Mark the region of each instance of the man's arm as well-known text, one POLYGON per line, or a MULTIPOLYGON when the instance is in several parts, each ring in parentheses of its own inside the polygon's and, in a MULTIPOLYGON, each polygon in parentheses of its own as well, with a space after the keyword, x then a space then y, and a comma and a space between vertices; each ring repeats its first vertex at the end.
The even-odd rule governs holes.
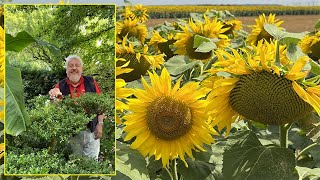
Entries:
POLYGON ((98 114, 98 122, 96 126, 95 133, 94 131, 95 135, 95 139, 99 139, 102 138, 103 126, 104 114, 100 114, 99 116, 98 114))
POLYGON ((58 82, 55 86, 55 88, 54 88, 49 91, 50 99, 53 99, 59 96, 59 95, 63 95, 62 94, 59 87, 59 83, 58 82))

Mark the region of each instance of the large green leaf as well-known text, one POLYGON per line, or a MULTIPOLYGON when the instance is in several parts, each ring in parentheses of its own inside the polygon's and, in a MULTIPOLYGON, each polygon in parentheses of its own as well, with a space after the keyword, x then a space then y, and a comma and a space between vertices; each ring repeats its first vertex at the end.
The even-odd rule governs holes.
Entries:
POLYGON ((149 174, 150 179, 170 179, 170 175, 169 175, 168 171, 166 171, 162 164, 161 160, 155 160, 154 156, 151 157, 147 159, 148 163, 148 165, 147 166, 149 174))
POLYGON ((300 58, 306 55, 302 52, 301 48, 296 45, 292 44, 290 44, 287 49, 287 53, 286 54, 289 59, 294 62, 298 60, 300 58))
POLYGON ((215 49, 217 48, 217 46, 214 42, 210 41, 211 42, 205 42, 198 46, 196 50, 194 51, 197 52, 201 52, 203 53, 210 52, 215 49))
POLYGON ((36 42, 36 40, 30 35, 25 31, 21 31, 23 32, 19 32, 16 37, 11 36, 13 35, 7 34, 6 35, 6 40, 5 38, 6 46, 6 51, 10 51, 19 52, 29 45, 30 44, 34 42, 36 42))
POLYGON ((310 180, 319 179, 320 175, 320 168, 316 168, 312 169, 305 167, 301 167, 297 166, 296 169, 298 173, 299 177, 299 180, 310 180))
POLYGON ((286 33, 284 39, 283 37, 282 42, 286 44, 288 47, 291 44, 298 44, 298 42, 309 32, 302 32, 300 33, 286 33))
POLYGON ((275 38, 275 39, 280 40, 285 37, 286 37, 287 34, 288 33, 280 29, 275 25, 271 24, 264 24, 264 28, 269 34, 275 38))
POLYGON ((20 69, 7 65, 6 68, 6 124, 5 122, 6 129, 6 133, 12 135, 16 136, 20 134, 22 131, 26 130, 26 124, 29 123, 29 117, 27 112, 25 108, 25 106, 23 94, 23 89, 20 69))
POLYGON ((170 74, 174 76, 184 73, 187 70, 192 68, 196 65, 201 63, 201 61, 193 61, 189 63, 186 62, 190 61, 184 56, 175 56, 171 58, 163 65, 167 68, 167 69, 170 74))
POLYGON ((186 161, 188 163, 188 167, 186 167, 182 161, 178 161, 177 168, 178 168, 178 172, 184 177, 182 178, 186 180, 203 179, 214 179, 213 173, 215 169, 215 167, 211 164, 203 161, 193 160, 189 158, 187 158, 186 161))
MULTIPOLYGON (((133 179, 145 180, 149 179, 149 178, 146 161, 144 157, 136 150, 130 149, 129 145, 125 144, 123 144, 117 141, 117 147, 116 166, 116 170, 120 172, 130 178, 133 179)), ((121 179, 123 178, 119 178, 115 177, 115 179, 121 179)))
POLYGON ((110 179, 113 180, 132 180, 132 179, 122 173, 118 171, 116 172, 116 176, 111 177, 110 179))
POLYGON ((294 174, 295 162, 295 157, 293 152, 286 148, 282 148, 274 145, 264 146, 262 145, 257 137, 254 132, 250 131, 241 131, 233 136, 229 137, 229 142, 223 155, 223 167, 222 172, 225 179, 261 179, 263 176, 263 179, 288 179, 292 178, 294 174))
POLYGON ((178 165, 177 166, 179 174, 181 174, 182 175, 184 179, 189 180, 188 179, 192 180, 193 179, 221 179, 222 177, 222 169, 223 155, 225 143, 224 139, 219 139, 217 143, 210 145, 204 145, 203 148, 207 151, 193 152, 193 155, 195 159, 195 161, 194 161, 190 158, 186 158, 186 160, 188 164, 188 169, 182 161, 178 161, 178 165))
POLYGON ((193 48, 197 48, 203 43, 207 42, 211 42, 211 40, 210 39, 199 35, 195 35, 194 38, 193 48))

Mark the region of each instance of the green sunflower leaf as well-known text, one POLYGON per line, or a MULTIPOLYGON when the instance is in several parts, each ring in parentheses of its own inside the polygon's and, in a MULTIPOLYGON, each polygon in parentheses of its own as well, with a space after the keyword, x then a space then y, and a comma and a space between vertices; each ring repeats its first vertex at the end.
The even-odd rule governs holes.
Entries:
POLYGON ((309 62, 311 66, 311 72, 316 75, 320 75, 320 65, 314 61, 310 60, 312 61, 309 62))
POLYGON ((297 166, 296 169, 299 176, 299 180, 302 179, 300 180, 304 179, 302 180, 309 179, 318 179, 320 176, 320 168, 316 168, 312 169, 305 167, 301 167, 297 166))
POLYGON ((263 146, 260 142, 255 133, 251 131, 240 131, 237 134, 229 137, 227 146, 225 151, 223 155, 223 167, 222 172, 225 179, 261 179, 262 176, 265 179, 292 179, 294 175, 295 162, 295 158, 294 153, 290 150, 286 148, 282 148, 274 145, 263 146))
POLYGON ((116 176, 112 176, 111 179, 112 180, 132 180, 132 179, 122 173, 118 171, 116 172, 116 176))
POLYGON ((283 39, 282 38, 282 42, 288 46, 291 44, 298 44, 299 42, 308 32, 303 32, 299 33, 287 33, 283 39))
MULTIPOLYGON (((305 137, 309 138, 312 142, 320 143, 320 123, 319 125, 320 119, 318 115, 314 113, 311 113, 309 114, 303 118, 297 121, 297 124, 300 129, 303 130, 305 137)), ((310 145, 311 142, 308 141, 304 139, 304 142, 309 144, 304 144, 304 145, 301 149, 305 148, 305 147, 310 145)), ((317 159, 320 160, 320 158, 317 159)))
POLYGON ((222 179, 222 165, 223 157, 222 155, 224 151, 225 142, 224 139, 218 139, 221 141, 217 141, 217 143, 210 145, 204 145, 203 148, 207 151, 194 152, 193 155, 196 160, 194 162, 191 158, 187 158, 186 160, 188 164, 188 169, 185 165, 183 161, 178 161, 177 167, 178 171, 183 177, 183 178, 187 180, 198 179, 222 179))
POLYGON ((300 58, 303 56, 305 56, 305 55, 302 51, 299 46, 292 44, 290 44, 287 48, 287 52, 286 54, 289 59, 294 62, 295 62, 300 58))
POLYGON ((215 179, 213 175, 213 173, 215 169, 214 165, 211 164, 206 162, 197 160, 193 160, 189 158, 187 158, 186 161, 188 163, 188 167, 186 167, 184 163, 182 161, 178 161, 177 167, 178 171, 183 177, 183 179, 187 180, 202 179, 215 179))
MULTIPOLYGON (((116 171, 117 171, 128 177, 132 179, 146 180, 150 179, 148 174, 147 165, 145 158, 136 150, 130 149, 129 145, 125 144, 122 143, 117 141, 116 148, 117 146, 116 166, 116 171)), ((119 178, 115 177, 114 179, 122 179, 124 178, 119 178)))
POLYGON ((189 60, 186 56, 175 56, 171 58, 164 64, 164 65, 170 74, 174 76, 184 73, 185 71, 190 69, 194 67, 196 65, 201 63, 201 61, 193 61, 189 63, 186 63, 190 61, 189 60))
POLYGON ((150 178, 151 179, 170 179, 170 176, 167 171, 163 168, 161 160, 155 160, 154 156, 153 156, 149 158, 148 159, 148 164, 147 166, 150 178))
POLYGON ((211 42, 211 40, 210 39, 199 35, 195 35, 194 38, 193 48, 197 48, 203 43, 207 42, 211 42))
POLYGON ((217 45, 213 42, 211 41, 209 42, 205 42, 198 46, 196 50, 194 51, 196 52, 200 52, 204 53, 209 52, 215 49, 217 49, 217 45))
POLYGON ((287 34, 288 33, 280 29, 275 25, 271 24, 264 24, 264 28, 269 34, 275 38, 275 39, 280 40, 285 37, 286 37, 287 34))

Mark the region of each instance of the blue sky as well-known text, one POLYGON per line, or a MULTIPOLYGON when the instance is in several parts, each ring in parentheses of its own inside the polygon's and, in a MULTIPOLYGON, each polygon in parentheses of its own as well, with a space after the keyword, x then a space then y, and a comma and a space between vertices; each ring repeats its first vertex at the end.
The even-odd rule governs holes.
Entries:
MULTIPOLYGON (((192 0, 141 0, 131 0, 129 1, 133 3, 131 4, 136 4, 140 3, 144 5, 184 5, 205 4, 270 4, 291 5, 320 5, 320 0, 241 0, 237 1, 233 0, 200 0, 196 1, 192 0)), ((70 3, 75 4, 115 4, 120 6, 124 4, 123 0, 70 0, 70 3)), ((19 4, 38 4, 36 3, 44 4, 49 2, 54 3, 56 3, 60 1, 58 0, 12 0, 12 3, 19 4)))

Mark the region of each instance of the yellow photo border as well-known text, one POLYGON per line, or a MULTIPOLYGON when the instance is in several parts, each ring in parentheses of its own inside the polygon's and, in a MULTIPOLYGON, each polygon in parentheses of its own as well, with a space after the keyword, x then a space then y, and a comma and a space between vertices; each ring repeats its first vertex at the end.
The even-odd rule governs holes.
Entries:
MULTIPOLYGON (((25 177, 34 176, 116 176, 116 137, 115 135, 114 138, 114 152, 115 156, 114 161, 114 173, 112 174, 6 174, 5 168, 6 166, 6 117, 6 107, 4 104, 4 131, 3 129, 4 135, 4 143, 5 147, 4 154, 4 167, 3 172, 4 176, 27 176, 25 177)), ((4 52, 5 50, 5 36, 6 28, 5 24, 6 20, 5 9, 6 6, 11 6, 18 5, 16 6, 23 5, 31 5, 29 6, 36 5, 40 5, 38 6, 44 5, 49 6, 47 5, 64 6, 73 6, 71 5, 87 6, 91 5, 92 6, 107 5, 114 6, 115 11, 114 14, 114 22, 113 22, 115 30, 114 31, 114 46, 116 43, 116 25, 117 9, 117 5, 115 4, 63 4, 53 4, 49 3, 51 4, 3 4, 4 18, 4 52)), ((116 98, 116 90, 115 86, 116 80, 116 76, 114 72, 114 134, 116 135, 116 118, 115 120, 116 112, 115 104, 116 98)), ((6 87, 5 89, 6 83, 6 69, 5 67, 4 69, 4 102, 6 102, 6 87)), ((116 60, 115 62, 116 55, 116 51, 114 47, 114 71, 115 73, 116 65, 116 60)), ((4 66, 6 67, 6 59, 4 55, 4 66)))

